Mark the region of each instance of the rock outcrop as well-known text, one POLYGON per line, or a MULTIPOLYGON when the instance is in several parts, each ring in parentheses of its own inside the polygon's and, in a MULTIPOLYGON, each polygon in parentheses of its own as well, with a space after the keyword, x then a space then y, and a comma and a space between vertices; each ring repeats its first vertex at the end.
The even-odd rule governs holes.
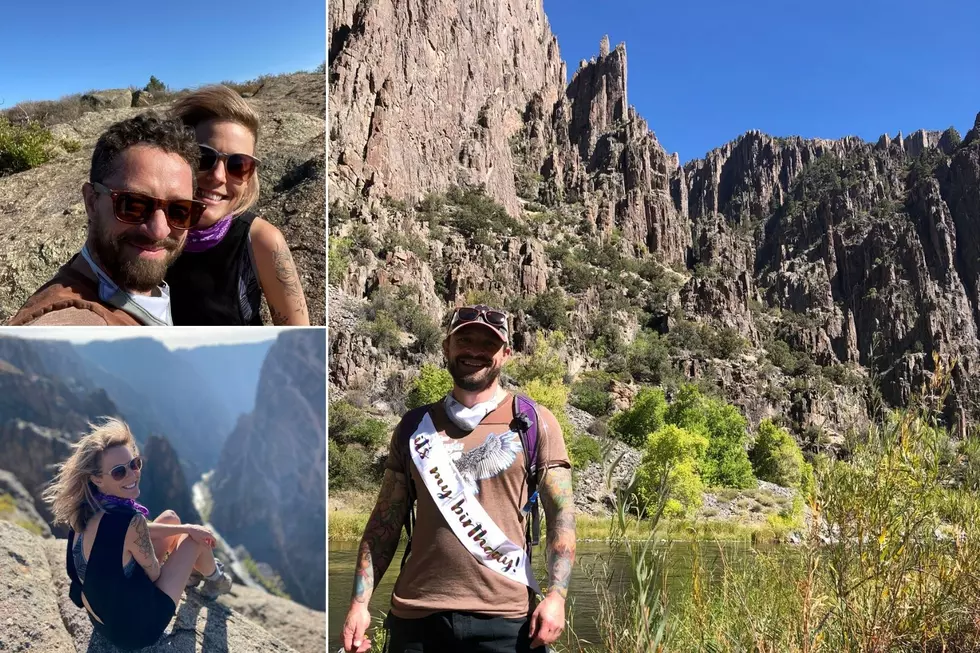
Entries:
MULTIPOLYGON (((109 125, 148 110, 135 104, 132 91, 88 93, 81 102, 89 111, 65 124, 51 126, 59 141, 70 141, 80 146, 69 151, 56 147, 57 158, 37 168, 0 178, 0 311, 0 324, 10 318, 27 298, 82 246, 86 236, 86 217, 80 189, 87 177, 94 143, 109 125)), ((325 165, 324 74, 299 73, 265 78, 250 93, 248 101, 261 117, 261 131, 256 155, 264 162, 260 169, 261 197, 255 211, 282 230, 296 263, 308 303, 311 324, 322 325, 325 319, 325 254, 324 247, 325 165)), ((155 104, 150 110, 167 111, 171 103, 155 104)), ((263 304, 264 323, 271 324, 267 307, 263 304)))
POLYGON ((140 500, 150 512, 152 518, 167 509, 175 511, 182 522, 199 524, 203 521, 194 506, 189 485, 185 477, 176 453, 168 439, 157 436, 150 436, 140 450, 145 461, 140 484, 141 491, 140 500))
MULTIPOLYGON (((526 352, 534 343, 529 308, 544 289, 562 285, 579 306, 570 312, 564 355, 571 371, 616 365, 614 356, 594 352, 597 337, 629 343, 644 326, 678 341, 694 326, 745 339, 744 353, 719 355, 692 341, 672 348, 669 366, 689 379, 708 377, 755 422, 775 414, 789 417, 798 435, 818 449, 869 420, 873 378, 888 404, 902 405, 933 371, 933 356, 958 360, 945 417, 962 432, 980 417, 980 392, 975 379, 980 361, 980 192, 980 125, 961 141, 955 131, 919 132, 869 143, 853 137, 836 140, 779 138, 752 131, 682 167, 678 156, 666 153, 643 118, 628 104, 626 47, 602 42, 598 56, 581 63, 569 83, 539 0, 450 6, 439 0, 348 2, 330 4, 331 234, 356 243, 335 283, 351 300, 337 322, 356 324, 357 303, 387 285, 417 293, 424 312, 438 319, 447 307, 474 296, 489 297, 515 309, 514 345, 526 352), (454 185, 479 185, 528 231, 453 228, 454 207, 441 214, 427 195, 444 193, 454 185), (415 242, 409 254, 393 242, 415 242), (613 277, 608 275, 617 254, 622 257, 613 277), (601 325, 591 314, 609 315, 601 325)), ((331 336, 331 381, 338 390, 363 390, 379 401, 426 359, 413 351, 377 347, 368 334, 346 329, 331 336)))
POLYGON ((325 521, 326 421, 325 408, 326 386, 325 372, 326 366, 325 336, 322 330, 291 330, 280 335, 263 364, 255 410, 242 418, 227 440, 209 485, 213 502, 210 520, 232 546, 243 545, 257 562, 269 563, 282 578, 287 593, 295 600, 314 609, 323 609, 326 600, 323 582, 325 571, 325 521))
MULTIPOLYGON (((4 607, 4 618, 0 624, 0 642, 5 650, 17 651, 36 650, 54 653, 117 653, 118 649, 94 632, 91 623, 84 610, 76 607, 68 597, 68 579, 64 569, 66 540, 44 540, 15 525, 0 521, 0 593, 4 607)), ((232 594, 215 601, 204 599, 194 591, 188 591, 178 607, 176 617, 167 628, 160 642, 146 651, 201 653, 321 653, 325 639, 324 614, 235 585, 232 594)))

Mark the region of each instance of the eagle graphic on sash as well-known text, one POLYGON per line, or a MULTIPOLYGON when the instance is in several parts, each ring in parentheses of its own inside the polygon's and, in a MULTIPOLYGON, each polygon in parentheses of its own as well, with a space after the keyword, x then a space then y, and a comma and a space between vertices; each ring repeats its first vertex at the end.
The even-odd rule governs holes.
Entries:
POLYGON ((484 443, 466 452, 452 456, 454 462, 464 481, 466 487, 475 495, 479 493, 479 487, 478 482, 495 476, 510 467, 523 449, 519 434, 513 431, 509 431, 503 434, 490 433, 484 443))

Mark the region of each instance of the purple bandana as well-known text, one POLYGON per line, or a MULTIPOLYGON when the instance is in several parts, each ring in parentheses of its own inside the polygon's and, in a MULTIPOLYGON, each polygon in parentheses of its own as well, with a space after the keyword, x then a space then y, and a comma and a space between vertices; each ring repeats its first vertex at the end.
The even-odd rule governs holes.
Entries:
POLYGON ((99 503, 105 507, 115 506, 128 507, 148 517, 148 509, 132 499, 125 499, 111 495, 107 495, 97 492, 94 496, 99 503))
POLYGON ((184 251, 193 253, 197 253, 205 251, 220 243, 227 233, 231 226, 233 215, 229 215, 208 227, 201 229, 193 229, 188 232, 184 251))

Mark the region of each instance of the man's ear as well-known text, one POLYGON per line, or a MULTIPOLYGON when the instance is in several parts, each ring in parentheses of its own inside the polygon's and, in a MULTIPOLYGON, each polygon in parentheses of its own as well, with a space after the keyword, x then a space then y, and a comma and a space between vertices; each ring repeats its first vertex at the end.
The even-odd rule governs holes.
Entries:
POLYGON ((445 359, 448 361, 449 357, 449 341, 450 337, 448 336, 442 341, 442 348, 445 359))
POLYGON ((502 363, 506 363, 511 357, 513 353, 513 351, 510 345, 505 345, 503 349, 503 358, 502 363))
POLYGON ((82 191, 84 203, 89 222, 91 223, 97 214, 96 205, 98 199, 98 195, 91 183, 85 182, 82 187, 82 191))

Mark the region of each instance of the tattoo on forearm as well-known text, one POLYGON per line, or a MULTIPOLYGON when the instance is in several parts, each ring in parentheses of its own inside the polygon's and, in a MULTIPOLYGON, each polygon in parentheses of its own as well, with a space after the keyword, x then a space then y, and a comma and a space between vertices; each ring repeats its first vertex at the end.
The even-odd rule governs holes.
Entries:
POLYGON ((352 594, 352 600, 361 603, 368 602, 375 586, 380 581, 391 562, 397 549, 403 524, 409 508, 407 495, 406 480, 397 478, 394 472, 386 470, 376 505, 370 517, 360 544, 352 594))
POLYGON ((575 533, 575 519, 571 473, 570 469, 558 467, 546 469, 541 480, 541 498, 547 522, 547 562, 550 585, 550 591, 557 591, 562 597, 566 597, 576 550, 575 533))

